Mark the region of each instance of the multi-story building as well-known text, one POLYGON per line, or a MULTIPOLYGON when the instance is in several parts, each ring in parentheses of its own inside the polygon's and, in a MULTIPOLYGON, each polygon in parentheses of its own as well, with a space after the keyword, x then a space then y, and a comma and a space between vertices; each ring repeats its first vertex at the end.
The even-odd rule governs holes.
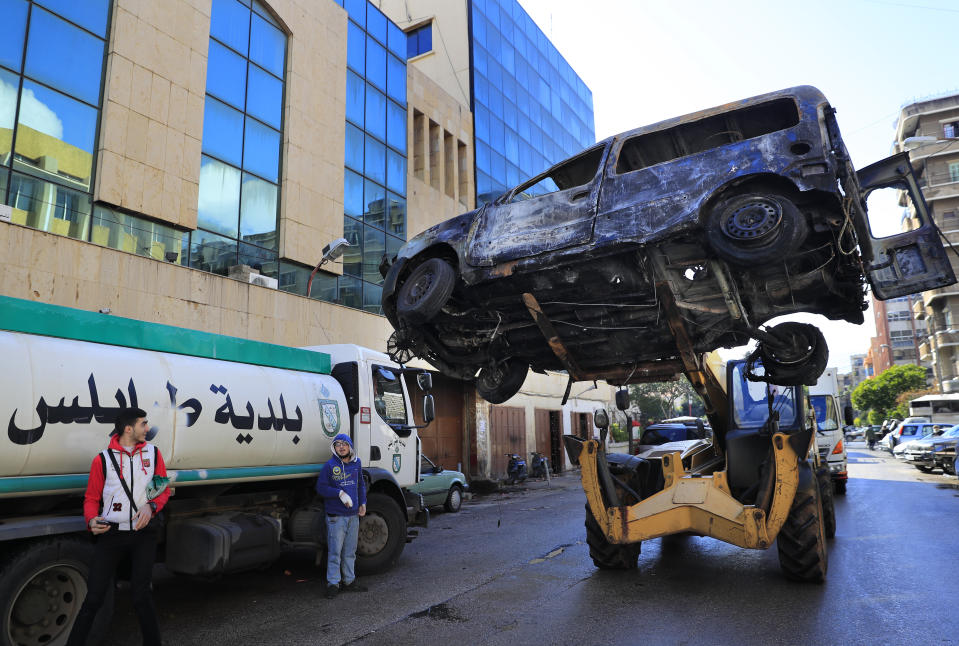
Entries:
MULTIPOLYGON (((949 255, 954 271, 959 267, 959 235, 959 135, 959 93, 915 102, 903 107, 898 118, 896 134, 896 144, 899 150, 908 150, 930 213, 952 250, 949 255)), ((947 392, 959 391, 959 325, 959 285, 923 292, 921 300, 914 304, 913 313, 917 320, 926 320, 928 334, 919 347, 919 357, 932 366, 935 384, 947 392)))
POLYGON ((915 319, 913 315, 913 305, 921 301, 919 295, 911 295, 883 301, 873 298, 872 305, 877 335, 874 339, 876 348, 872 362, 875 375, 894 365, 919 365, 927 370, 927 381, 931 384, 933 380, 932 366, 929 362, 921 359, 919 355, 919 345, 927 336, 925 321, 915 319))
MULTIPOLYGON (((412 234, 476 205, 474 103, 472 51, 467 3, 370 3, 364 0, 168 0, 162 3, 131 0, 20 0, 0 4, 5 31, 0 58, 0 248, 5 249, 0 294, 292 346, 347 342, 385 349, 391 327, 380 314, 381 264, 412 234), (352 245, 339 263, 323 265, 307 294, 308 279, 325 244, 344 236, 352 245)), ((521 393, 505 407, 488 407, 467 382, 436 378, 438 420, 422 433, 425 450, 448 465, 459 463, 475 477, 493 477, 503 470, 495 457, 506 451, 551 450, 564 463, 561 434, 593 432, 587 412, 610 399, 608 386, 585 392, 561 407, 565 375, 531 375, 521 393)), ((521 41, 526 58, 551 46, 514 1, 495 4, 500 51, 521 41)), ((538 77, 569 106, 568 92, 584 90, 549 54, 551 66, 536 65, 538 77)), ((540 110, 538 126, 550 154, 535 162, 551 163, 571 145, 565 130, 553 132, 564 111, 547 121, 540 110)), ((515 133, 525 135, 525 124, 502 104, 503 134, 515 116, 515 133)), ((593 136, 591 109, 577 127, 593 136)))

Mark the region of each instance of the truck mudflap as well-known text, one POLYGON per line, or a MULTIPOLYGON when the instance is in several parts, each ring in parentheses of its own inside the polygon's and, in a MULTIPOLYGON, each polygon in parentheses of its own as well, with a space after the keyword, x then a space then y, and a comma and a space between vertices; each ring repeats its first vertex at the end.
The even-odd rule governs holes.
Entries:
MULTIPOLYGON (((403 492, 406 504, 407 518, 407 525, 410 527, 428 527, 430 516, 429 509, 425 504, 421 494, 412 492, 404 489, 403 492)), ((408 534, 407 543, 418 533, 412 529, 408 534)))
POLYGON ((786 433, 776 433, 771 437, 775 465, 768 507, 742 504, 732 496, 724 470, 709 475, 691 474, 685 471, 678 452, 662 457, 665 486, 662 490, 630 506, 617 506, 618 497, 615 491, 608 491, 612 480, 605 458, 601 459, 600 444, 594 440, 585 441, 569 436, 565 437, 571 458, 576 456, 581 467, 582 485, 594 517, 610 542, 614 544, 629 544, 667 535, 686 532, 712 537, 743 548, 764 549, 770 547, 788 517, 799 483, 799 459, 786 433), (581 445, 579 452, 569 445, 575 442, 581 445), (604 499, 615 503, 607 508, 604 499))

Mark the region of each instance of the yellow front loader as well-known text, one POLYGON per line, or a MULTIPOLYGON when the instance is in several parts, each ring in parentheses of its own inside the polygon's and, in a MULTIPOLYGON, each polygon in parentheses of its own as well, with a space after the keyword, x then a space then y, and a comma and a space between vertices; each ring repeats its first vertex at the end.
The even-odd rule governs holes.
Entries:
MULTIPOLYGON (((746 361, 732 361, 726 366, 725 384, 707 367, 690 377, 706 401, 713 432, 711 440, 682 442, 675 451, 647 451, 641 456, 605 453, 601 442, 565 436, 569 457, 581 466, 582 482, 587 499, 587 540, 594 563, 605 570, 635 568, 642 541, 673 534, 706 535, 744 548, 765 549, 777 542, 781 566, 787 577, 804 581, 824 581, 827 568, 826 532, 820 482, 815 464, 814 429, 802 387, 771 386, 747 379, 746 361)), ((607 413, 599 409, 593 417, 601 429, 608 423, 607 413)))

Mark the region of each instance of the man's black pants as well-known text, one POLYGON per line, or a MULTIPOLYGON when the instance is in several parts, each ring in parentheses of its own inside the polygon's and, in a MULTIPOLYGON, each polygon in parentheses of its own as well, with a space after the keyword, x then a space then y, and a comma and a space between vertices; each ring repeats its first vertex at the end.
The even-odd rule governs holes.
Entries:
POLYGON ((88 583, 87 595, 74 623, 67 646, 81 646, 85 644, 95 618, 104 601, 107 590, 113 579, 118 563, 124 556, 129 555, 131 562, 131 584, 132 602, 139 621, 144 645, 161 645, 158 619, 150 587, 160 523, 155 521, 140 531, 120 531, 115 527, 97 537, 88 583))

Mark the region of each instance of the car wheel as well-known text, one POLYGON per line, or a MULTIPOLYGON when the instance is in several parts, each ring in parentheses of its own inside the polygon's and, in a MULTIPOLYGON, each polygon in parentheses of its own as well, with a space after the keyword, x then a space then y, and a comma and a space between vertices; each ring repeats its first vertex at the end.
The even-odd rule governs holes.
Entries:
POLYGON ((917 469, 924 473, 931 473, 933 469, 931 467, 920 465, 915 465, 917 469))
POLYGON ((399 317, 413 323, 422 323, 428 321, 438 314, 451 295, 455 284, 456 274, 452 266, 446 261, 440 258, 431 258, 422 263, 413 270, 400 287, 397 296, 396 309, 399 317))
POLYGON ((765 342, 760 342, 757 352, 762 362, 768 382, 785 386, 814 385, 825 368, 828 361, 828 348, 823 333, 815 325, 793 322, 785 322, 774 326, 766 332, 782 341, 776 348, 765 342))
POLYGON ((497 364, 483 368, 480 372, 476 384, 477 390, 481 397, 490 403, 497 404, 505 402, 517 393, 522 386, 528 372, 529 367, 527 363, 517 359, 508 359, 497 364))
POLYGON ((805 239, 808 232, 807 220, 790 199, 778 194, 767 195, 751 193, 732 196, 722 201, 710 211, 706 225, 709 244, 722 259, 738 265, 751 265, 782 260, 797 250, 805 239))
POLYGON ((462 504, 462 489, 457 485, 453 485, 450 489, 446 500, 444 504, 444 508, 447 512, 454 513, 458 512, 461 508, 462 504))

